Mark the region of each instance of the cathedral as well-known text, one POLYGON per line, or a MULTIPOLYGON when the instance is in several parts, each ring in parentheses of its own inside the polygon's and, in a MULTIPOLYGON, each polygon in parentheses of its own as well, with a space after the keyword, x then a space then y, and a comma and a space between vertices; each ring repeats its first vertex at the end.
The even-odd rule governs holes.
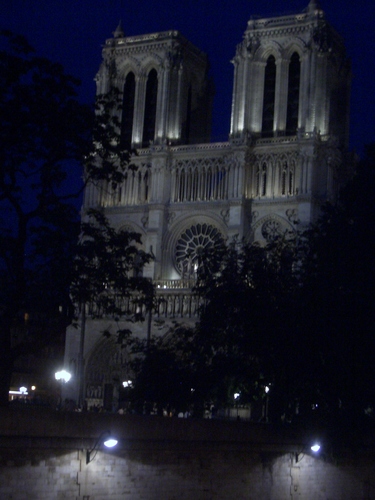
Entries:
MULTIPOLYGON (((155 260, 144 269, 144 275, 152 279, 160 299, 148 325, 140 324, 131 326, 136 335, 165 334, 171 321, 195 322, 198 304, 190 292, 200 252, 220 239, 243 238, 265 244, 277 236, 304 227, 317 218, 321 204, 328 200, 334 201, 340 186, 347 176, 346 162, 348 139, 351 69, 342 39, 329 23, 316 0, 311 0, 304 11, 291 15, 268 18, 251 18, 232 60, 234 71, 232 103, 227 142, 210 143, 210 129, 213 88, 209 78, 207 56, 175 30, 127 37, 120 24, 103 48, 102 63, 96 76, 97 94, 104 94, 114 86, 122 92, 121 139, 125 147, 136 151, 124 183, 114 190, 105 185, 86 187, 83 212, 91 207, 103 209, 114 228, 131 230, 141 234, 144 250, 153 254, 155 260)), ((88 314, 83 350, 84 362, 84 398, 89 405, 98 404, 109 408, 116 403, 122 382, 128 380, 126 356, 113 339, 103 338, 103 329, 116 331, 110 319, 93 320, 88 314)), ((76 374, 80 345, 80 330, 69 327, 66 338, 65 367, 76 374)), ((73 382, 66 395, 77 400, 78 384, 73 382)))

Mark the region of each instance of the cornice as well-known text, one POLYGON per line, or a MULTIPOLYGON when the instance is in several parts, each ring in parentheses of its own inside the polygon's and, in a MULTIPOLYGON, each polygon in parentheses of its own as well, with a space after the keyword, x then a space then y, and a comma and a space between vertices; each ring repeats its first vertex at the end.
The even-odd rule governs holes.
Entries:
POLYGON ((197 47, 190 42, 176 30, 172 30, 168 31, 147 34, 136 36, 124 37, 107 39, 103 48, 103 53, 115 52, 116 56, 121 55, 139 53, 145 52, 145 48, 148 51, 170 49, 172 45, 174 47, 179 46, 185 49, 187 53, 199 59, 207 59, 207 55, 197 47))

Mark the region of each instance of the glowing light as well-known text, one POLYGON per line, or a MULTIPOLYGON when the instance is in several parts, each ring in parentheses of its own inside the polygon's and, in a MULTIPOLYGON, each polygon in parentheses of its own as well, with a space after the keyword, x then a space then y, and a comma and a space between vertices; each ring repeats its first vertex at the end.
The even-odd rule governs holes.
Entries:
POLYGON ((101 434, 95 443, 94 447, 91 449, 87 449, 86 454, 86 464, 89 464, 95 457, 101 445, 102 444, 103 444, 108 448, 112 448, 118 444, 118 440, 113 437, 109 431, 106 431, 101 433, 101 434), (104 440, 104 435, 108 435, 107 436, 104 440))
POLYGON ((111 437, 104 441, 104 445, 108 448, 111 448, 117 445, 118 441, 115 439, 111 437))
POLYGON ((319 451, 321 447, 318 443, 316 443, 311 446, 311 450, 315 453, 319 452, 319 451))
POLYGON ((126 380, 128 381, 123 381, 122 384, 124 388, 131 387, 132 387, 132 381, 130 380, 126 380))
POLYGON ((236 400, 240 397, 240 393, 234 393, 234 399, 236 400))
POLYGON ((65 370, 62 370, 55 373, 55 378, 56 380, 60 380, 66 383, 67 382, 71 379, 71 374, 65 370))
POLYGON ((27 388, 23 386, 19 388, 19 390, 21 394, 25 394, 26 396, 27 392, 27 388))
MULTIPOLYGON (((21 392, 20 390, 16 391, 12 390, 9 390, 9 395, 28 395, 28 394, 27 390, 26 392, 21 392)), ((26 389, 24 388, 23 388, 21 389, 26 389)))

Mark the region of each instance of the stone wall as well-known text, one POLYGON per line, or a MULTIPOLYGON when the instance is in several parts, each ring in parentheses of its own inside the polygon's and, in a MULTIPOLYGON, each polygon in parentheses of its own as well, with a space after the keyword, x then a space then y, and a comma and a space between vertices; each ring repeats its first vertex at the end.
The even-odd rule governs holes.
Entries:
POLYGON ((76 499, 89 500, 120 499, 171 500, 242 499, 267 500, 304 499, 309 500, 320 499, 375 499, 375 466, 373 449, 363 448, 357 453, 344 453, 334 460, 324 449, 318 458, 307 453, 307 446, 312 434, 285 428, 239 422, 81 413, 55 412, 27 408, 0 411, 0 500, 76 499), (86 450, 91 449, 102 432, 108 430, 119 439, 118 447, 110 451, 101 450, 91 453, 92 461, 86 465, 86 450))

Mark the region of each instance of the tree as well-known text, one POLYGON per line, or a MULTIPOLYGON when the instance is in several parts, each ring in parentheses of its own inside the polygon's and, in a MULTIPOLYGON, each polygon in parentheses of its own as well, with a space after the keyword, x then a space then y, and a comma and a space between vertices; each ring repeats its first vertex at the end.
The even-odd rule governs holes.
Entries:
POLYGON ((85 218, 81 224, 81 232, 75 254, 70 292, 73 303, 81 307, 82 304, 89 304, 96 309, 92 314, 97 317, 108 315, 115 317, 130 316, 135 320, 142 316, 141 312, 133 312, 134 307, 139 310, 145 305, 149 306, 148 300, 153 294, 153 286, 150 279, 142 277, 144 265, 151 261, 151 255, 140 249, 141 238, 138 233, 125 230, 115 230, 101 211, 92 209, 86 211, 85 218), (135 298, 134 294, 139 294, 135 298))
MULTIPOLYGON (((293 304, 298 284, 298 276, 293 264, 296 254, 296 241, 288 235, 265 247, 236 241, 223 246, 219 251, 212 249, 209 256, 205 256, 199 269, 196 291, 205 299, 201 312, 199 326, 193 338, 194 349, 199 352, 200 371, 207 374, 199 374, 199 380, 205 380, 206 387, 202 396, 213 400, 215 405, 226 406, 233 403, 233 393, 240 394, 238 402, 248 403, 265 397, 265 386, 272 384, 273 395, 278 391, 285 394, 292 391, 283 362, 295 340, 292 334, 294 326, 293 304)), ((285 410, 286 403, 276 410, 283 414, 285 410)))
MULTIPOLYGON (((272 383, 272 391, 285 392, 286 386, 283 361, 290 351, 283 347, 291 341, 292 336, 290 326, 293 322, 290 312, 296 291, 297 277, 292 265, 295 251, 295 242, 287 237, 264 248, 235 240, 229 243, 221 242, 201 255, 196 286, 193 291, 203 299, 199 321, 194 329, 178 324, 166 338, 154 343, 152 347, 152 363, 147 360, 136 365, 135 389, 138 399, 144 394, 146 400, 152 392, 155 401, 163 405, 167 402, 162 374, 169 365, 175 383, 169 393, 169 405, 178 405, 177 410, 184 410, 191 404, 196 414, 201 415, 205 405, 209 403, 218 408, 233 405, 235 392, 241 395, 237 402, 245 404, 266 398, 265 387, 272 383)), ((141 351, 137 345, 135 351, 141 351)))
POLYGON ((28 321, 16 342, 12 334, 16 325, 24 324, 24 314, 31 318, 40 313, 61 331, 72 318, 60 313, 71 305, 71 297, 81 305, 96 299, 97 305, 108 313, 119 314, 118 291, 124 297, 128 291, 143 293, 147 280, 125 277, 132 265, 140 270, 147 258, 136 246, 140 235, 123 231, 115 232, 100 212, 86 214, 86 219, 81 226, 77 208, 84 187, 90 183, 113 189, 122 181, 129 164, 130 153, 122 148, 119 131, 120 96, 116 88, 96 98, 95 109, 79 103, 76 98, 78 81, 65 73, 60 65, 35 55, 25 39, 8 32, 1 32, 0 71, 0 113, 1 119, 0 142, 0 226, 0 404, 7 403, 10 380, 15 359, 22 354, 38 350, 56 334, 56 328, 39 328, 34 321, 28 321), (104 293, 103 284, 111 288, 112 294, 104 293))
MULTIPOLYGON (((84 374, 83 358, 85 335, 86 308, 90 309, 91 316, 97 318, 105 316, 109 316, 115 319, 126 318, 128 322, 143 321, 150 312, 153 304, 154 288, 150 279, 142 277, 144 265, 153 258, 140 248, 141 240, 139 233, 123 230, 115 230, 101 211, 91 209, 85 212, 85 218, 81 224, 81 233, 75 253, 70 291, 71 298, 77 309, 77 314, 80 318, 81 329, 80 334, 79 373, 80 388, 79 393, 79 405, 83 404, 83 390, 84 374)), ((122 345, 130 336, 131 330, 127 328, 117 330, 117 342, 122 345)))
POLYGON ((93 114, 90 109, 76 100, 78 81, 65 73, 61 66, 36 55, 25 39, 7 32, 2 32, 0 58, 0 208, 1 212, 0 255, 0 400, 3 405, 8 399, 8 391, 13 364, 16 357, 30 349, 38 349, 46 339, 27 328, 24 337, 15 342, 11 335, 12 329, 16 324, 23 321, 24 313, 41 312, 56 318, 59 314, 59 306, 65 306, 68 288, 69 261, 79 230, 76 201, 82 189, 81 182, 72 188, 72 178, 81 172, 82 158, 89 153, 90 135, 93 114))
POLYGON ((375 320, 374 298, 375 294, 375 266, 374 262, 375 242, 375 230, 370 218, 375 209, 375 145, 367 146, 365 157, 358 166, 356 174, 343 191, 338 204, 334 206, 327 204, 319 221, 306 235, 307 239, 306 251, 302 265, 302 290, 300 302, 306 320, 305 335, 314 340, 314 350, 319 353, 320 362, 316 370, 316 382, 319 386, 320 394, 320 405, 328 415, 346 419, 353 430, 362 423, 364 415, 373 412, 375 407, 375 393, 373 383, 375 373, 373 359, 375 348, 374 332, 375 320))

